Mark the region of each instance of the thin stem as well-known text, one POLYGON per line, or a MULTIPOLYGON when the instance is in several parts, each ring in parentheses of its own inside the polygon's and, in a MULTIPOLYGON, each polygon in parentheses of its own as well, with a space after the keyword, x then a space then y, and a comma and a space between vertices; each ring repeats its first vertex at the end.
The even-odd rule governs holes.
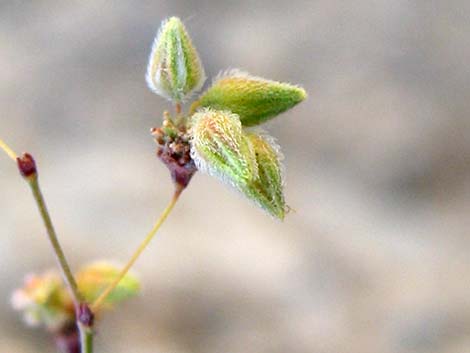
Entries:
MULTIPOLYGON (((80 334, 81 344, 81 353, 92 353, 93 349, 93 342, 92 319, 89 326, 85 326, 80 320, 79 313, 82 306, 83 299, 79 292, 77 284, 61 247, 43 196, 39 185, 36 167, 34 160, 30 155, 26 154, 21 158, 17 159, 20 172, 31 187, 32 192, 45 226, 49 240, 53 249, 55 257, 63 276, 65 282, 68 287, 73 300, 77 315, 77 323, 80 334)), ((90 312, 91 318, 94 313, 90 312)))
POLYGON ((160 216, 150 231, 146 236, 142 242, 134 253, 128 262, 117 277, 100 295, 90 307, 93 312, 97 312, 98 308, 102 305, 104 301, 107 297, 116 287, 122 279, 127 273, 153 238, 172 210, 176 203, 180 195, 184 188, 178 185, 177 185, 173 196, 170 202, 160 216))
POLYGON ((37 174, 34 174, 27 178, 26 178, 31 188, 35 200, 47 231, 48 237, 53 248, 56 259, 61 270, 65 281, 69 289, 76 307, 77 307, 82 300, 82 298, 78 290, 78 288, 67 260, 58 240, 57 235, 53 226, 51 218, 46 206, 38 181, 37 174))
POLYGON ((81 353, 93 353, 93 333, 92 329, 81 324, 78 324, 80 333, 81 353))
POLYGON ((182 111, 182 108, 181 103, 177 102, 175 105, 175 110, 177 115, 180 115, 182 111))
POLYGON ((4 151, 8 156, 9 157, 14 161, 16 161, 17 157, 16 153, 2 140, 0 138, 0 149, 4 151))

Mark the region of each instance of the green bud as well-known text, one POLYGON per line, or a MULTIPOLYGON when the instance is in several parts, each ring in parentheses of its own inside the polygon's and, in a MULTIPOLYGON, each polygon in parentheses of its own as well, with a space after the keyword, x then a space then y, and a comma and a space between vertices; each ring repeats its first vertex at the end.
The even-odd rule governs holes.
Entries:
POLYGON ((207 108, 193 115, 191 122, 191 155, 198 169, 232 185, 250 199, 273 216, 282 220, 285 214, 286 207, 282 189, 283 185, 282 176, 281 156, 279 148, 272 138, 266 135, 261 136, 255 132, 243 132, 238 115, 225 111, 215 111, 207 108))
POLYGON ((282 157, 279 147, 270 136, 262 136, 252 132, 247 132, 246 137, 251 144, 255 152, 258 169, 258 178, 250 181, 242 186, 242 191, 251 199, 262 208, 275 217, 282 220, 284 218, 286 206, 283 194, 283 189, 282 168, 281 161, 282 157))
POLYGON ((149 88, 156 93, 170 100, 177 102, 181 102, 190 97, 193 92, 199 90, 205 82, 205 74, 198 55, 184 26, 180 19, 176 17, 172 17, 163 21, 153 44, 149 60, 146 77, 149 88))
POLYGON ((225 111, 218 111, 209 109, 205 109, 192 116, 191 123, 191 156, 195 163, 198 169, 224 181, 229 183, 238 188, 249 181, 257 177, 257 167, 254 152, 249 143, 243 135, 242 128, 238 115, 225 111))
MULTIPOLYGON (((94 262, 80 270, 76 277, 78 287, 87 302, 91 303, 120 275, 120 268, 107 262, 94 262)), ((140 283, 133 275, 128 273, 122 279, 119 283, 110 293, 106 298, 104 304, 109 307, 113 304, 127 299, 136 295, 140 289, 140 283)))
POLYGON ((228 110, 238 115, 243 126, 250 126, 257 125, 289 109, 306 98, 306 93, 304 89, 286 83, 282 83, 253 76, 237 70, 232 70, 221 74, 215 79, 212 85, 193 105, 193 110, 199 107, 210 107, 217 110, 228 110))

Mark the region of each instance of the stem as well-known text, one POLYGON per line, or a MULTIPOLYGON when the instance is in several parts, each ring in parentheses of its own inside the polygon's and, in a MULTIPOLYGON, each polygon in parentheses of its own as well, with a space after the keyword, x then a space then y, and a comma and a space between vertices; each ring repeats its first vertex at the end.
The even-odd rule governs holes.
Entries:
POLYGON ((4 151, 8 156, 9 157, 14 161, 16 161, 17 157, 16 153, 2 140, 0 138, 0 149, 4 151))
POLYGON ((37 171, 35 162, 32 156, 28 154, 24 154, 21 158, 17 158, 18 166, 21 174, 28 183, 31 189, 42 219, 44 223, 47 233, 50 242, 57 262, 61 271, 65 282, 69 289, 76 311, 76 321, 80 333, 81 353, 92 353, 93 349, 93 313, 92 313, 80 294, 77 284, 61 247, 43 196, 39 184, 37 171))
POLYGON ((93 353, 93 332, 91 328, 87 327, 82 324, 79 323, 78 325, 80 333, 80 335, 81 353, 93 353))
POLYGON ((78 324, 78 326, 80 333, 80 349, 81 353, 93 353, 93 333, 92 329, 82 324, 78 324))
POLYGON ((47 231, 47 233, 57 261, 63 276, 72 296, 75 306, 78 306, 82 299, 68 262, 58 240, 57 235, 53 226, 52 221, 39 186, 37 174, 34 174, 27 178, 26 178, 31 188, 35 200, 47 231))
POLYGON ((111 292, 113 290, 114 290, 119 283, 136 261, 144 250, 148 245, 166 219, 171 212, 184 188, 181 186, 177 185, 173 196, 170 202, 160 216, 149 233, 148 233, 144 239, 120 273, 116 278, 100 295, 90 307, 92 312, 97 312, 98 308, 102 305, 104 301, 111 292))
POLYGON ((182 110, 181 102, 180 104, 179 102, 175 104, 175 110, 177 115, 180 115, 182 110))

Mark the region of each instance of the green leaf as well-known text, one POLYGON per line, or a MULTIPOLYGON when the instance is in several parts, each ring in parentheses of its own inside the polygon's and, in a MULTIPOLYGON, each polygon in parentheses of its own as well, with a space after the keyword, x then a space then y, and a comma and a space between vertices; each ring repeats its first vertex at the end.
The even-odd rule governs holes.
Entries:
POLYGON ((282 157, 279 147, 271 137, 266 135, 263 136, 253 132, 247 132, 246 137, 251 144, 255 152, 258 169, 258 178, 250 181, 242 185, 242 191, 259 206, 275 217, 281 220, 284 218, 286 206, 283 194, 283 187, 282 168, 281 161, 282 157))
POLYGON ((149 88, 156 93, 168 99, 176 102, 180 102, 184 101, 191 96, 193 92, 199 90, 205 82, 205 74, 197 52, 183 24, 179 18, 172 17, 163 21, 154 41, 149 60, 146 77, 149 88))
POLYGON ((243 126, 250 126, 257 125, 289 109, 306 98, 306 93, 304 89, 290 84, 273 81, 253 76, 237 70, 232 70, 221 74, 217 77, 210 88, 193 104, 192 109, 194 110, 200 107, 210 107, 217 110, 228 110, 238 115, 243 126))
POLYGON ((218 111, 209 109, 205 109, 191 116, 191 155, 198 169, 237 187, 242 184, 257 177, 257 167, 254 152, 249 143, 243 135, 242 128, 238 115, 232 113, 227 111, 218 111))
MULTIPOLYGON (((110 263, 101 261, 93 263, 85 267, 76 276, 78 288, 85 298, 87 302, 93 302, 103 291, 110 284, 117 278, 120 272, 120 268, 110 263)), ((136 277, 128 273, 123 278, 116 287, 107 297, 104 303, 108 307, 112 304, 119 302, 134 296, 140 291, 140 284, 136 277)))

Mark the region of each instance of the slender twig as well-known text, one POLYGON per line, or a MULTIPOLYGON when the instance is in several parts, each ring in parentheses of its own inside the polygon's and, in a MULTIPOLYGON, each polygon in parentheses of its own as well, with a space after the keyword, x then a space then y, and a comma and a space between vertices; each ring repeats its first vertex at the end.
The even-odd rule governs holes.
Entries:
POLYGON ((87 327, 82 324, 78 323, 80 334, 81 353, 93 353, 93 332, 91 328, 87 327))
POLYGON ((47 231, 48 238, 54 251, 55 256, 65 281, 69 289, 76 307, 82 302, 82 298, 78 290, 78 288, 67 260, 58 240, 51 218, 46 206, 38 181, 37 173, 30 177, 26 178, 31 188, 35 200, 47 231))
POLYGON ((36 164, 33 157, 26 153, 21 157, 17 157, 17 162, 20 173, 28 183, 32 191, 33 196, 46 229, 47 234, 53 250, 56 259, 75 306, 77 327, 80 333, 81 353, 92 353, 93 349, 93 312, 90 311, 88 305, 84 303, 84 299, 79 292, 77 284, 59 241, 39 185, 36 164), (82 312, 86 314, 82 316, 82 312))
POLYGON ((175 110, 177 115, 180 115, 182 111, 182 108, 181 103, 177 102, 176 104, 175 102, 175 110))
POLYGON ((42 218, 51 244, 58 264, 62 272, 65 281, 69 288, 75 305, 78 306, 82 299, 78 290, 77 285, 59 242, 49 213, 47 209, 46 204, 39 185, 36 164, 32 156, 26 153, 20 158, 4 141, 0 139, 0 149, 4 151, 10 158, 16 161, 21 174, 28 183, 30 187, 42 218))
POLYGON ((16 153, 1 139, 0 140, 0 149, 4 151, 13 161, 16 161, 17 157, 16 153))
POLYGON ((34 159, 30 154, 25 154, 20 158, 4 141, 0 139, 0 150, 3 150, 12 160, 16 161, 21 175, 28 183, 31 189, 42 219, 57 262, 62 273, 64 280, 68 287, 77 313, 77 325, 80 333, 81 345, 81 353, 93 353, 93 332, 92 328, 93 322, 93 314, 90 310, 89 316, 91 317, 89 326, 85 326, 80 320, 78 313, 83 301, 83 299, 78 290, 77 284, 61 247, 43 196, 39 185, 36 164, 34 159))
POLYGON ((113 289, 115 289, 118 284, 127 273, 153 238, 172 210, 176 203, 184 187, 177 185, 173 196, 170 202, 155 223, 153 227, 144 239, 120 273, 116 278, 100 295, 90 307, 92 312, 96 312, 113 289))

